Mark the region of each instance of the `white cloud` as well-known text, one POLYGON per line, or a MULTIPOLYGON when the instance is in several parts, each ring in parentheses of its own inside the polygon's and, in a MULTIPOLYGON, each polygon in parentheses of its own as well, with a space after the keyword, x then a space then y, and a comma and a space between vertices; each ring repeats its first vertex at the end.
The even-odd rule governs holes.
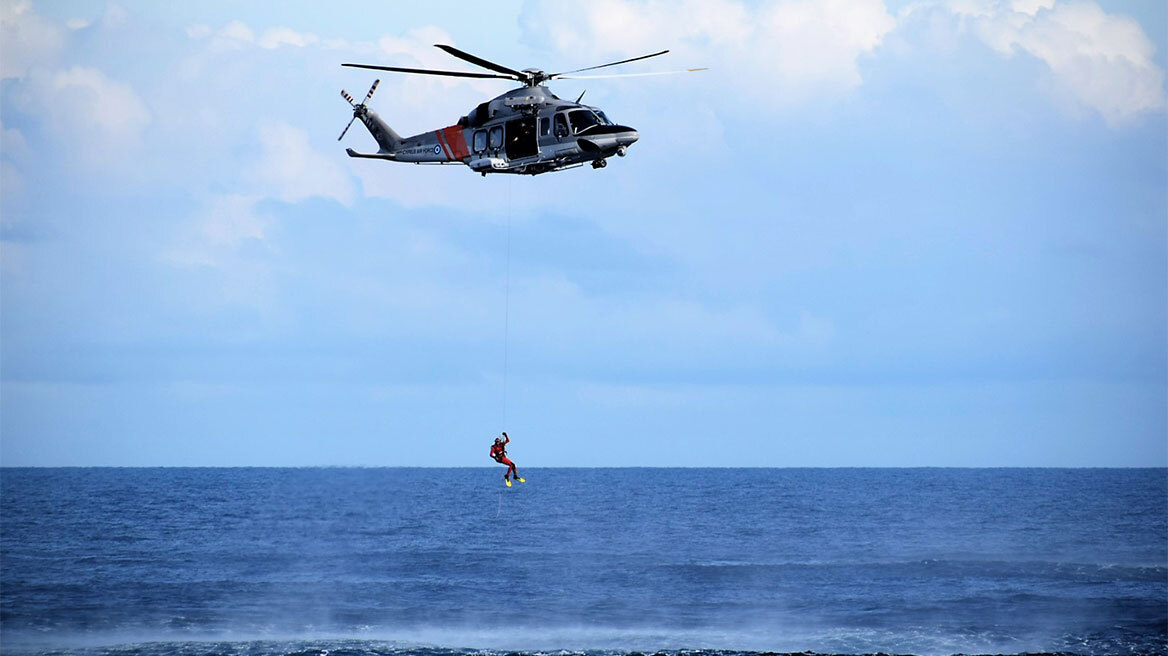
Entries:
POLYGON ((228 195, 211 198, 204 210, 199 228, 200 235, 212 246, 236 247, 245 240, 263 240, 271 224, 270 218, 257 214, 255 207, 258 198, 242 195, 228 195))
POLYGON ((60 140, 71 156, 105 170, 112 166, 125 163, 139 152, 143 144, 143 132, 152 120, 151 113, 139 95, 130 85, 111 79, 98 69, 78 66, 66 70, 52 71, 38 69, 31 74, 27 81, 14 91, 14 101, 25 113, 42 115, 45 126, 60 140))
POLYGON ((236 194, 210 196, 196 213, 177 230, 174 244, 161 254, 161 259, 171 265, 190 272, 185 280, 200 290, 199 296, 184 299, 184 308, 201 310, 214 309, 227 305, 240 305, 250 307, 268 307, 274 295, 274 286, 269 255, 275 250, 267 241, 274 221, 257 210, 260 197, 236 194), (217 293, 207 294, 207 289, 214 289, 217 293))
POLYGON ((27 158, 30 152, 27 142, 22 133, 14 128, 7 128, 0 120, 0 154, 5 159, 17 162, 22 162, 27 158))
MULTIPOLYGON (((4 127, 0 121, 0 154, 3 158, 0 162, 0 209, 6 201, 10 201, 25 188, 24 177, 15 164, 26 161, 29 154, 28 144, 22 133, 15 129, 4 127)), ((0 224, 11 225, 15 220, 11 211, 0 211, 0 224)))
POLYGON ((217 34, 223 38, 247 43, 251 43, 255 41, 254 33, 249 26, 239 20, 228 22, 217 34))
MULTIPOLYGON (((698 83, 721 87, 744 101, 765 101, 773 105, 797 104, 845 94, 863 82, 859 62, 880 47, 897 23, 880 0, 773 0, 755 5, 736 0, 597 0, 587 3, 529 3, 524 9, 523 26, 530 39, 543 39, 561 60, 592 63, 671 48, 672 68, 707 65, 715 81, 698 83)), ((903 19, 924 8, 942 8, 996 51, 1010 56, 1023 52, 1045 63, 1068 104, 1098 112, 1109 124, 1118 125, 1146 112, 1165 108, 1164 73, 1155 63, 1155 47, 1139 24, 1131 18, 1107 13, 1091 0, 1062 3, 1051 0, 943 0, 909 5, 900 13, 903 19)))
POLYGON ((205 24, 195 24, 187 27, 186 32, 189 38, 198 40, 210 37, 215 31, 209 26, 205 24))
POLYGON ((143 126, 150 120, 150 114, 143 101, 129 85, 110 79, 98 69, 75 67, 54 74, 50 83, 52 89, 59 94, 53 101, 63 100, 71 105, 67 108, 75 114, 72 119, 115 139, 135 139, 143 126))
MULTIPOLYGON (((394 98, 395 110, 404 108, 407 120, 417 118, 425 123, 425 129, 435 129, 452 124, 454 119, 479 103, 504 91, 507 83, 499 81, 419 75, 391 75, 387 78, 383 77, 383 89, 379 95, 394 98), (434 107, 458 107, 457 114, 452 117, 444 117, 445 124, 434 125, 434 107)), ((470 64, 465 65, 433 45, 438 44, 457 45, 452 36, 443 30, 431 25, 413 29, 401 36, 382 36, 377 43, 377 52, 369 54, 381 61, 363 63, 388 63, 399 66, 445 70, 467 70, 483 72, 470 64)))
POLYGON ((797 87, 824 88, 852 88, 861 82, 857 61, 862 54, 873 51, 894 26, 894 21, 881 2, 858 0, 830 0, 823 2, 784 2, 774 5, 761 17, 763 21, 760 45, 770 63, 762 67, 778 66, 782 73, 781 79, 797 87))
POLYGON ((350 205, 355 194, 353 184, 347 172, 340 167, 335 156, 327 156, 313 149, 306 132, 281 121, 275 121, 260 125, 259 134, 262 150, 260 161, 251 169, 251 175, 265 187, 273 197, 286 202, 296 202, 312 197, 330 198, 346 205, 350 205))
POLYGON ((661 0, 601 0, 587 4, 543 3, 526 7, 523 23, 528 33, 547 39, 563 60, 588 62, 652 52, 666 46, 674 50, 674 67, 709 66, 717 80, 728 82, 740 97, 787 105, 848 92, 862 81, 857 63, 862 56, 875 50, 896 24, 881 0, 779 0, 752 7, 736 0, 686 0, 680 3, 661 0))
POLYGON ((219 29, 215 30, 204 24, 189 25, 186 29, 187 36, 196 40, 210 39, 212 48, 216 50, 232 50, 250 46, 256 46, 269 50, 287 46, 302 48, 320 43, 319 37, 314 34, 298 32, 288 27, 276 27, 268 29, 258 36, 253 28, 241 21, 235 20, 229 22, 219 29))
POLYGON ((111 3, 107 7, 102 19, 103 26, 107 28, 118 28, 123 27, 130 21, 130 16, 126 9, 115 3, 111 3))
POLYGON ((272 224, 271 218, 257 212, 258 197, 236 194, 210 196, 183 229, 179 230, 177 244, 168 251, 166 258, 173 263, 184 266, 205 267, 219 267, 224 265, 233 253, 247 240, 263 241, 272 224))
POLYGON ((659 50, 663 43, 675 45, 681 42, 704 43, 717 47, 743 45, 755 32, 751 24, 755 16, 741 3, 732 0, 686 1, 678 3, 628 0, 600 0, 586 4, 566 3, 543 3, 528 5, 523 12, 524 27, 530 33, 548 40, 553 48, 567 59, 609 57, 614 55, 641 54, 659 50))
POLYGON ((1039 10, 1052 8, 1055 4, 1055 0, 1012 0, 1011 5, 1012 11, 1033 15, 1037 14, 1039 10))
POLYGON ((318 43, 319 39, 316 35, 309 33, 299 33, 287 27, 277 27, 265 31, 258 41, 259 46, 266 49, 273 49, 283 46, 303 47, 318 43))
POLYGON ((64 46, 64 37, 60 29, 42 19, 32 11, 31 4, 26 1, 12 3, 6 2, 0 3, 0 78, 25 78, 33 67, 48 65, 64 46))
POLYGON ((256 39, 254 31, 246 24, 241 21, 236 20, 228 23, 219 29, 215 30, 203 24, 190 25, 186 30, 189 37, 198 40, 208 40, 210 49, 214 52, 232 51, 255 45, 256 39))
POLYGON ((1094 110, 1110 125, 1121 125, 1146 112, 1160 110, 1167 105, 1164 89, 1164 72, 1154 61, 1155 47, 1139 24, 1129 17, 1108 14, 1092 1, 1055 4, 1053 0, 1015 0, 1011 3, 983 2, 972 4, 967 0, 954 0, 944 5, 955 14, 967 18, 975 34, 994 50, 1006 55, 1024 52, 1045 63, 1068 102, 1094 110))

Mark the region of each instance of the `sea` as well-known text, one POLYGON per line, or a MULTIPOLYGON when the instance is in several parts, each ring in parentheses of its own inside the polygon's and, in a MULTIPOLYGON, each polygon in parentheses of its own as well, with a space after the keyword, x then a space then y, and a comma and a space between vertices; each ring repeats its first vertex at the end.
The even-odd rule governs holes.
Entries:
POLYGON ((227 656, 435 656, 524 654, 717 656, 804 652, 832 654, 1168 654, 1168 469, 906 469, 522 468, 526 481, 506 488, 499 468, 0 468, 0 650, 5 654, 227 656))

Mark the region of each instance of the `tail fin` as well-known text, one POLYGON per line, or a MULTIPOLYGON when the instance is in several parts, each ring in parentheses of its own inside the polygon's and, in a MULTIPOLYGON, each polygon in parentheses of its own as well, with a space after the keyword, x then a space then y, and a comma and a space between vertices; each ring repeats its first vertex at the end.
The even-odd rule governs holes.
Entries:
POLYGON ((360 117, 363 122, 380 147, 380 152, 385 153, 392 152, 397 149, 403 139, 391 128, 374 112, 366 108, 362 107, 360 113, 354 115, 360 117))
POLYGON ((374 93, 380 81, 376 79, 362 102, 358 105, 349 94, 342 89, 341 95, 354 108, 353 117, 339 137, 338 142, 342 139, 355 119, 360 118, 379 145, 381 153, 388 153, 394 151, 401 142, 401 137, 391 128, 374 112, 367 107, 368 102, 374 93))

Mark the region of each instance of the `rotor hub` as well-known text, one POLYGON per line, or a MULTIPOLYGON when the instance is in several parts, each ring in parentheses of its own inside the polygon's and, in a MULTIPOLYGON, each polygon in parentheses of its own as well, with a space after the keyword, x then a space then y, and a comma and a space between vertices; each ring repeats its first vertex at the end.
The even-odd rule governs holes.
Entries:
POLYGON ((534 68, 528 68, 521 71, 525 77, 524 81, 527 86, 537 86, 551 77, 541 69, 534 68))

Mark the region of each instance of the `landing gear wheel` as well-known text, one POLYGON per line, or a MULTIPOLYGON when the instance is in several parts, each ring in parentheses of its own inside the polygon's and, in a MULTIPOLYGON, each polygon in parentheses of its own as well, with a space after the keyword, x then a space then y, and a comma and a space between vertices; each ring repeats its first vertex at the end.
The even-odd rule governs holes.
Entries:
POLYGON ((603 168, 607 166, 607 159, 597 159, 592 162, 592 168, 597 169, 603 168))

